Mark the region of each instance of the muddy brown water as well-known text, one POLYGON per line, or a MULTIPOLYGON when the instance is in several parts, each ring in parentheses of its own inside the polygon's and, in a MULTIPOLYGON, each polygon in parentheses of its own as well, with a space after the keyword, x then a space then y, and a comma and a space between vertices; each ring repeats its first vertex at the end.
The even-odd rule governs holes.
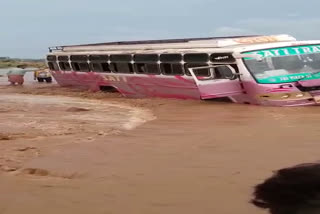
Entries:
POLYGON ((316 107, 278 108, 199 101, 152 99, 125 99, 115 94, 91 93, 34 83, 20 87, 0 86, 0 134, 5 135, 10 139, 0 140, 0 163, 3 169, 0 173, 0 213, 135 213, 139 214, 188 213, 250 214, 267 213, 249 204, 253 186, 269 176, 273 170, 300 163, 318 161, 320 153, 319 137, 320 109, 316 107), (69 103, 68 107, 43 104, 45 99, 62 103, 69 103), (79 107, 90 111, 75 111, 74 99, 83 104, 79 107), (124 126, 133 117, 140 122, 128 128, 124 126), (97 120, 81 120, 95 113, 97 120), (96 110, 93 106, 98 103, 107 107, 110 111, 99 106, 96 110), (23 106, 16 96, 25 97, 23 106), (80 115, 70 120, 66 115, 80 115), (140 112, 133 116, 132 111, 140 112), (65 131, 73 127, 78 128, 65 131))

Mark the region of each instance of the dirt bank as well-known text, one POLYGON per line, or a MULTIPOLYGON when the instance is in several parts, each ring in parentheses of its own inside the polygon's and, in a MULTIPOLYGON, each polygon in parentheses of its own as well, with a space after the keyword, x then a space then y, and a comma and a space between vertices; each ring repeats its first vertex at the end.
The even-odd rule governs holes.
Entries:
POLYGON ((0 180, 0 213, 149 213, 191 213, 248 214, 265 213, 248 204, 253 186, 269 175, 275 169, 298 163, 319 160, 319 107, 291 108, 275 108, 197 101, 150 99, 125 99, 116 94, 91 93, 45 85, 32 85, 21 87, 0 86, 0 117, 1 121, 0 129, 4 139, 0 140, 0 149, 2 169, 0 180), (134 120, 135 126, 125 126, 134 120))

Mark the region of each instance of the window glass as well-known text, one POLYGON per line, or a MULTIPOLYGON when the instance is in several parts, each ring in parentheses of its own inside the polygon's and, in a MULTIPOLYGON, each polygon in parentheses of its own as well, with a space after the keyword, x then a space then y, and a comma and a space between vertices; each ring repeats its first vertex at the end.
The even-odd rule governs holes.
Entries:
POLYGON ((119 72, 118 71, 116 63, 110 63, 110 70, 115 73, 119 72))
POLYGON ((218 79, 229 79, 234 75, 232 71, 229 67, 225 66, 220 66, 222 67, 216 67, 215 70, 215 77, 213 78, 218 79))
POLYGON ((59 62, 59 67, 60 65, 61 70, 66 71, 70 71, 71 70, 71 66, 70 66, 69 62, 59 62))
POLYGON ((136 65, 135 63, 135 68, 137 73, 146 73, 147 71, 146 72, 146 67, 144 63, 137 63, 136 65))
POLYGON ((90 71, 89 64, 84 62, 79 62, 80 71, 83 72, 89 72, 90 71))
POLYGON ((107 55, 91 55, 90 54, 89 59, 91 62, 96 61, 108 61, 109 60, 109 56, 107 55))
POLYGON ((158 60, 158 55, 156 54, 138 54, 134 56, 134 61, 137 62, 157 62, 158 60))
POLYGON ((101 63, 102 69, 104 72, 111 72, 110 68, 108 63, 101 63))
POLYGON ((58 61, 68 61, 69 59, 69 57, 67 56, 58 56, 58 61))
POLYGON ((90 63, 90 67, 93 72, 102 72, 102 70, 103 72, 102 67, 100 63, 90 63))
MULTIPOLYGON (((201 67, 208 66, 208 64, 206 63, 196 64, 198 63, 188 63, 190 64, 185 64, 185 72, 187 75, 191 75, 188 69, 189 68, 201 67)), ((195 75, 198 76, 210 76, 210 72, 209 68, 202 68, 204 69, 200 69, 194 70, 195 75)))
POLYGON ((73 71, 80 71, 80 68, 79 63, 75 62, 70 63, 72 64, 73 71))
POLYGON ((86 55, 71 55, 70 57, 71 61, 87 61, 88 60, 88 56, 86 55))
POLYGON ((179 63, 178 65, 178 63, 172 64, 166 63, 162 63, 161 66, 161 70, 163 74, 170 75, 184 75, 184 72, 183 65, 179 63))
POLYGON ((158 64, 146 64, 146 69, 147 73, 152 74, 160 74, 159 64, 158 66, 158 64))
POLYGON ((48 61, 56 61, 57 57, 54 55, 48 55, 47 58, 48 61))
POLYGON ((127 55, 119 55, 115 54, 117 55, 112 55, 110 56, 110 60, 114 62, 130 62, 132 60, 132 56, 130 55, 125 54, 127 55))
POLYGON ((184 57, 184 61, 187 62, 208 62, 209 60, 209 55, 205 53, 192 53, 190 54, 185 54, 184 57))
POLYGON ((132 64, 130 63, 116 63, 117 72, 120 73, 133 73, 132 64))
POLYGON ((48 62, 48 65, 49 69, 55 71, 60 70, 57 63, 55 62, 48 62))
POLYGON ((180 54, 161 54, 160 57, 160 61, 163 62, 181 62, 182 60, 182 55, 180 54))

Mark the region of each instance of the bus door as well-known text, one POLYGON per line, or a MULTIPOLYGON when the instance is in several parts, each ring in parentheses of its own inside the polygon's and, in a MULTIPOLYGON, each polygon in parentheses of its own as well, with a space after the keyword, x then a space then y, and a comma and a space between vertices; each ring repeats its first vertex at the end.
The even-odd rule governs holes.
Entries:
POLYGON ((238 95, 244 93, 240 80, 240 74, 236 72, 236 70, 230 65, 211 65, 207 66, 188 68, 188 69, 192 76, 199 90, 201 99, 209 99, 223 97, 238 95), (205 73, 208 75, 201 75, 205 73))

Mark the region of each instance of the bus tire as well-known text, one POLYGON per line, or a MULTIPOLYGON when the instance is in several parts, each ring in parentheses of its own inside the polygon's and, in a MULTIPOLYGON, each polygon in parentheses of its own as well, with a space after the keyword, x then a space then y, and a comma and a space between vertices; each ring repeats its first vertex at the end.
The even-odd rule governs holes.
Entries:
POLYGON ((49 77, 45 79, 47 83, 51 83, 52 82, 52 78, 50 77, 49 77))
POLYGON ((44 79, 42 78, 37 78, 38 82, 44 82, 44 79))

